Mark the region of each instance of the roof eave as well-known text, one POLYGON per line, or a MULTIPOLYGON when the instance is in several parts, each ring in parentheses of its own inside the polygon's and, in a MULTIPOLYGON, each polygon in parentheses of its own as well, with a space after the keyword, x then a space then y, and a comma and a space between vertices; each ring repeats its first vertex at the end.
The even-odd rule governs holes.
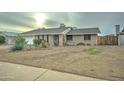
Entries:
POLYGON ((124 35, 124 32, 120 32, 119 34, 122 35, 124 35))
POLYGON ((71 34, 66 34, 69 35, 85 35, 86 34, 97 35, 97 33, 73 33, 71 34))
POLYGON ((64 33, 43 33, 41 34, 21 34, 24 36, 28 36, 41 35, 60 35, 64 33))

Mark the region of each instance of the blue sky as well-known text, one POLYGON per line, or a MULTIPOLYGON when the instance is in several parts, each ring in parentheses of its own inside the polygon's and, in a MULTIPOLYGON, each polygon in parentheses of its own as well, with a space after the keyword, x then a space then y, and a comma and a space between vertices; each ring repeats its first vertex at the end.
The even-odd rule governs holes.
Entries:
POLYGON ((110 34, 114 34, 115 32, 115 25, 119 24, 121 27, 122 30, 124 26, 124 13, 122 12, 37 12, 39 13, 35 12, 0 12, 0 30, 11 31, 21 32, 25 32, 33 29, 45 27, 58 27, 60 23, 63 23, 68 26, 75 26, 80 28, 95 27, 99 27, 102 33, 102 35, 110 34))

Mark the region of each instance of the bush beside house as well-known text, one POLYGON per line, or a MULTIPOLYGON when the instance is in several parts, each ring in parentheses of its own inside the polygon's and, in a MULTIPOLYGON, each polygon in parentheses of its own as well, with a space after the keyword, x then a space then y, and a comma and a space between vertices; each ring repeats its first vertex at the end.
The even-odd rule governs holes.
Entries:
POLYGON ((33 42, 34 46, 36 47, 40 46, 40 45, 42 41, 41 39, 34 39, 33 42))
POLYGON ((12 46, 12 51, 23 50, 25 45, 28 43, 25 39, 26 38, 21 37, 23 36, 18 35, 15 39, 15 43, 13 47, 12 46))
POLYGON ((34 46, 37 47, 43 48, 47 48, 49 45, 46 40, 40 39, 34 39, 33 42, 34 46))
POLYGON ((4 44, 5 42, 5 37, 1 35, 0 36, 0 44, 4 44))

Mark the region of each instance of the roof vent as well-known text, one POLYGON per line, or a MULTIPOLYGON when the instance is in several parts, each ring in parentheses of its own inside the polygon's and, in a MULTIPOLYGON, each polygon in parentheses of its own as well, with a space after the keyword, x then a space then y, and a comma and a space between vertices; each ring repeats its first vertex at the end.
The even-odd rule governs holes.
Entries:
POLYGON ((65 28, 67 26, 65 24, 61 23, 60 26, 60 28, 65 28))
POLYGON ((73 27, 73 30, 76 30, 77 28, 78 27, 73 27))
POLYGON ((71 27, 70 26, 71 30, 76 30, 78 28, 76 27, 71 27))

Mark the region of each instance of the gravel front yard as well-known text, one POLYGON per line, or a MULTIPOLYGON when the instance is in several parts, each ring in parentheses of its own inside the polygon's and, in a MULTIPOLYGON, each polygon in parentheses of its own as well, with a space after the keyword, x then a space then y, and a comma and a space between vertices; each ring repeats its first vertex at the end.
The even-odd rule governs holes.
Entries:
POLYGON ((0 62, 1 61, 16 63, 33 66, 45 68, 59 71, 77 74, 80 75, 88 76, 102 79, 109 80, 124 80, 124 47, 112 46, 98 46, 94 47, 93 53, 90 53, 91 50, 88 50, 92 47, 88 46, 76 46, 60 47, 56 47, 43 49, 37 50, 28 51, 12 52, 8 52, 8 48, 1 48, 4 46, 0 46, 0 62), (94 53, 94 51, 98 51, 96 49, 100 50, 97 52, 99 53, 94 53))

